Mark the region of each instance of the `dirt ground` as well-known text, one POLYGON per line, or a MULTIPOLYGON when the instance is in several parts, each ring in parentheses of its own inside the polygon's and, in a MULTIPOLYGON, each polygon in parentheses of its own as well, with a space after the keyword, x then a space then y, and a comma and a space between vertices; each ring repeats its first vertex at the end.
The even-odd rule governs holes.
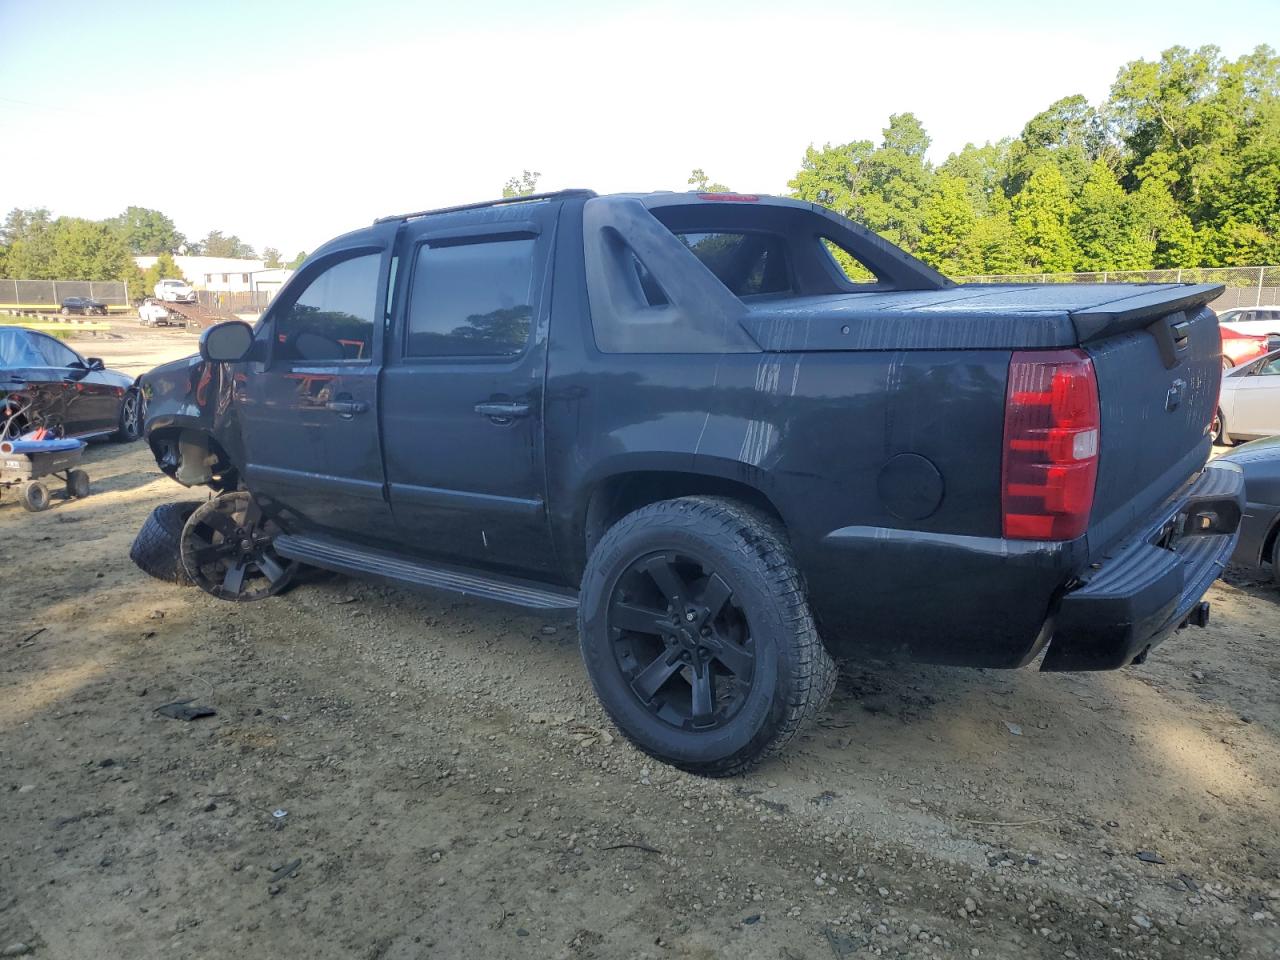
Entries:
MULTIPOLYGON (((130 541, 152 506, 192 495, 158 473, 142 444, 89 448, 93 496, 33 515, 0 500, 0 923, 0 954, 60 958, 304 957, 327 958, 797 958, 892 957, 1236 958, 1280 956, 1280 591, 1239 570, 1211 588, 1212 624, 1174 636, 1144 665, 1106 674, 1050 675, 849 662, 822 722, 780 759, 734 781, 703 781, 652 763, 611 732, 584 679, 571 620, 318 575, 277 599, 239 607, 147 578, 127 558, 130 541), (185 723, 156 714, 157 706, 189 698, 217 715, 185 723)), ((191 335, 122 329, 121 337, 73 344, 133 371, 191 350, 191 335)))

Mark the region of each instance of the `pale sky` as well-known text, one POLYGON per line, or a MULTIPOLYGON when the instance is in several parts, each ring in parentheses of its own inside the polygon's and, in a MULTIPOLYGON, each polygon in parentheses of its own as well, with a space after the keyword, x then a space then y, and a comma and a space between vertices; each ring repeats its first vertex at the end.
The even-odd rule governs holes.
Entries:
POLYGON ((966 144, 1016 134, 1031 116, 1065 94, 1081 93, 1098 103, 1123 64, 1175 45, 1216 44, 1233 58, 1263 42, 1280 47, 1280 2, 1086 1, 1040 7, 1024 2, 779 3, 557 2, 256 2, 148 3, 0 0, 0 208, 47 206, 57 215, 110 217, 131 204, 161 209, 193 239, 215 228, 291 255, 384 214, 497 197, 505 180, 526 168, 542 172, 541 188, 589 187, 599 191, 683 189, 694 166, 740 191, 784 192, 808 145, 878 138, 891 112, 914 111, 931 133, 936 161, 966 144))

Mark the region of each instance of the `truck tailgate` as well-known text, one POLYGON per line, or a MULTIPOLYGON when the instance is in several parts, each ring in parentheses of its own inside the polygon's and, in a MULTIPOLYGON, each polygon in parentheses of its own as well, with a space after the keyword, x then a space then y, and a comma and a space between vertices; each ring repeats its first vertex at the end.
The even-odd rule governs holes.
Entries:
POLYGON ((1089 535, 1090 557, 1103 552, 1204 467, 1211 445, 1207 430, 1218 401, 1221 372, 1221 348, 1216 316, 1204 305, 1213 294, 1212 290, 1191 301, 1147 295, 1134 305, 1122 301, 1074 318, 1085 349, 1094 360, 1101 410, 1099 469, 1089 535))

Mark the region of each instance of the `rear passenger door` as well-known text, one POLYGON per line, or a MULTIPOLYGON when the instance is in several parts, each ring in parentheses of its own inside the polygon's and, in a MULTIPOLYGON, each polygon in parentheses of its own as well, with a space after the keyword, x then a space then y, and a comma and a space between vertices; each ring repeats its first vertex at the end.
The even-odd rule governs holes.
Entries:
POLYGON ((399 272, 390 362, 384 373, 381 408, 385 466, 392 509, 403 545, 424 554, 512 573, 539 574, 555 570, 545 508, 542 431, 549 270, 558 203, 537 203, 411 222, 402 231, 398 246, 399 272))

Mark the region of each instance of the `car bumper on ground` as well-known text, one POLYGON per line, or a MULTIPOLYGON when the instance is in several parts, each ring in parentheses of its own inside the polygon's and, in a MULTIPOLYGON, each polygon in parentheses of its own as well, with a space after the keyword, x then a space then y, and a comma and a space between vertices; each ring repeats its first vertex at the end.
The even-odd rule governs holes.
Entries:
POLYGON ((1244 517, 1241 524, 1240 538, 1232 558, 1234 563, 1256 567, 1271 560, 1267 547, 1270 534, 1280 519, 1280 505, 1249 502, 1245 506, 1244 517))
POLYGON ((1082 583, 1065 594, 1055 615, 1052 636, 1041 669, 1052 671, 1075 671, 1113 669, 1143 659, 1148 651, 1180 627, 1206 624, 1208 609, 1201 598, 1225 566, 1236 547, 1245 502, 1243 472, 1234 464, 1216 461, 1208 465, 1199 478, 1143 528, 1143 533, 1121 544, 1080 578, 1082 583))

